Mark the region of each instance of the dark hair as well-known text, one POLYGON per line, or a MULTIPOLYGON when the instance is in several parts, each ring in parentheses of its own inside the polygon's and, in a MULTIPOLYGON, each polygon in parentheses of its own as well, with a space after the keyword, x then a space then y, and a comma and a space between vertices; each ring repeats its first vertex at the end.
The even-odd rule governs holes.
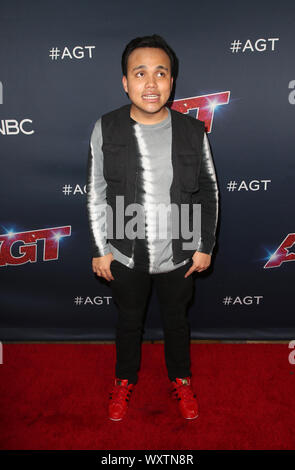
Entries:
POLYGON ((128 58, 132 51, 138 48, 143 47, 159 48, 164 50, 170 58, 171 70, 171 76, 176 80, 178 73, 178 58, 173 50, 166 42, 161 36, 154 34, 151 36, 137 37, 129 42, 126 46, 123 52, 121 62, 122 69, 123 75, 127 76, 127 66, 128 58))

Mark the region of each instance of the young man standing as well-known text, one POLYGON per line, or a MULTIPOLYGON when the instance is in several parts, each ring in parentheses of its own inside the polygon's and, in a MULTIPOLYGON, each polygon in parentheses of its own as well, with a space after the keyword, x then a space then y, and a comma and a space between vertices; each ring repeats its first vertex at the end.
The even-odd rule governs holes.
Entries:
POLYGON ((123 87, 132 103, 104 115, 96 122, 91 136, 88 166, 88 182, 87 205, 93 252, 92 266, 94 273, 110 282, 114 301, 118 309, 118 322, 116 328, 116 351, 117 357, 114 383, 109 402, 109 419, 120 421, 126 413, 129 399, 136 383, 140 362, 144 314, 152 280, 155 282, 163 324, 165 344, 165 359, 169 378, 171 382, 171 396, 178 399, 179 409, 185 419, 195 419, 198 415, 198 403, 191 384, 190 355, 190 328, 187 316, 187 307, 193 292, 193 271, 202 272, 209 267, 214 244, 218 212, 218 187, 208 139, 203 122, 170 109, 167 105, 177 74, 177 56, 161 36, 155 35, 136 38, 127 45, 122 56, 123 87), (184 248, 187 238, 180 233, 174 237, 174 229, 181 224, 171 209, 166 212, 165 236, 158 236, 159 222, 155 217, 156 208, 161 204, 168 208, 185 204, 191 207, 185 221, 192 227, 193 204, 201 204, 201 229, 197 244, 191 249, 184 248), (131 237, 126 229, 133 213, 129 209, 134 202, 144 209, 143 236, 131 237), (112 222, 107 216, 107 206, 111 208, 112 222), (121 199, 121 221, 117 203, 121 199))

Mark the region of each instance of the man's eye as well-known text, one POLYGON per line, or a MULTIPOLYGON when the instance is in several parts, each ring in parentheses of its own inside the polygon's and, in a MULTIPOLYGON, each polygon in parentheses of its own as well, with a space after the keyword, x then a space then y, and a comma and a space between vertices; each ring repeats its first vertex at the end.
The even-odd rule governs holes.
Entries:
POLYGON ((164 72, 158 72, 158 75, 163 76, 161 77, 165 76, 165 73, 164 72))
POLYGON ((144 72, 139 72, 135 75, 138 76, 143 76, 144 72))

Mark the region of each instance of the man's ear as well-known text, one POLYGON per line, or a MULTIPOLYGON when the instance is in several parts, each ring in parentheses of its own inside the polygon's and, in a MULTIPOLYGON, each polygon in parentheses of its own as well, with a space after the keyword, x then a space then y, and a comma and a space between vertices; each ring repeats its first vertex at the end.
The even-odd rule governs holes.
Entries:
POLYGON ((127 78, 125 75, 123 75, 122 80, 122 84, 124 89, 126 93, 128 93, 127 78))

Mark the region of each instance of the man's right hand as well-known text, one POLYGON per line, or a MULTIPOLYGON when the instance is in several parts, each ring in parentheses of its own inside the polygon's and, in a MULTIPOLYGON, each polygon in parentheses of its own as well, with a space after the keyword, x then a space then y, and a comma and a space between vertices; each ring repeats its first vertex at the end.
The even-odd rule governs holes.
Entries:
POLYGON ((101 257, 94 257, 92 260, 92 266, 93 272, 109 281, 114 279, 110 269, 111 262, 114 260, 113 254, 111 252, 106 255, 101 257))

